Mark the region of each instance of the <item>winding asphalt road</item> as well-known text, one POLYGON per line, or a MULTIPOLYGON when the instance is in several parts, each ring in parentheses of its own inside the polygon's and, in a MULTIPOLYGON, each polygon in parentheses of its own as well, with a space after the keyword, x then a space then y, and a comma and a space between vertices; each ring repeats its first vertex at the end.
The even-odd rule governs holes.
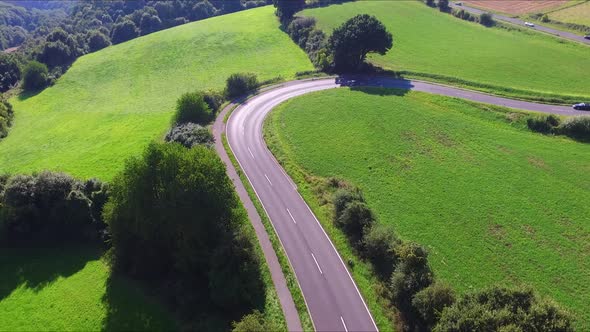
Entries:
MULTIPOLYGON (((242 104, 232 113, 225 128, 229 145, 265 210, 279 238, 297 278, 316 331, 376 331, 377 327, 362 297, 345 264, 313 213, 298 192, 296 186, 269 151, 263 138, 262 128, 265 117, 274 107, 291 98, 311 92, 347 86, 376 86, 415 90, 526 110, 565 115, 585 114, 566 107, 517 101, 429 83, 386 78, 366 78, 362 79, 340 78, 322 79, 290 82, 264 92, 242 104)), ((289 296, 282 304, 286 303, 290 306, 284 310, 290 330, 295 328, 289 322, 298 321, 292 302, 289 296)), ((219 118, 213 130, 219 143, 223 130, 223 123, 219 118)), ((238 191, 250 214, 256 213, 247 195, 238 191)), ((226 161, 230 175, 237 184, 235 172, 230 162, 226 161)), ((284 292, 285 286, 280 283, 279 292, 284 292)))
MULTIPOLYGON (((590 40, 586 39, 582 36, 569 32, 552 28, 534 23, 536 25, 533 27, 527 27, 523 24, 526 22, 518 18, 514 18, 494 13, 492 14, 495 19, 507 22, 530 29, 536 30, 550 34, 559 37, 579 42, 585 44, 590 45, 590 40)), ((468 6, 464 4, 458 6, 451 2, 450 7, 459 9, 463 9, 468 12, 479 15, 487 11, 468 6)))

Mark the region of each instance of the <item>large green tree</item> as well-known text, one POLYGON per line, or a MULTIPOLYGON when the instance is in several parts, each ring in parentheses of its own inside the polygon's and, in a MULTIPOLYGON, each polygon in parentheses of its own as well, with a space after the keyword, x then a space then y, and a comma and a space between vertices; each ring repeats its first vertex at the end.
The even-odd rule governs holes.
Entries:
POLYGON ((302 10, 305 6, 305 0, 273 0, 273 3, 276 8, 276 15, 280 18, 281 22, 287 22, 293 17, 295 13, 302 10))
POLYGON ((384 55, 393 45, 393 39, 391 34, 387 31, 385 27, 376 17, 364 14, 351 18, 339 27, 335 29, 328 42, 333 53, 335 69, 342 71, 355 71, 360 69, 366 58, 367 54, 372 52, 384 55))

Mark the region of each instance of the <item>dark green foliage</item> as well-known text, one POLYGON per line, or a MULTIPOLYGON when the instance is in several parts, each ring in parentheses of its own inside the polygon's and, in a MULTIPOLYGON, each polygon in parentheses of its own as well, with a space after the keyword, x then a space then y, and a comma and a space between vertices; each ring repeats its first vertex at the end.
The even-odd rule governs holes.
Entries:
POLYGON ((359 247, 362 245, 361 241, 365 232, 373 225, 375 219, 369 207, 363 202, 356 200, 347 204, 336 220, 336 225, 344 231, 348 236, 351 242, 354 246, 359 247))
POLYGON ((318 68, 324 70, 328 70, 331 66, 331 60, 327 46, 327 38, 324 32, 315 28, 316 22, 314 18, 309 18, 297 17, 291 21, 286 30, 294 42, 298 44, 308 55, 313 64, 318 68))
POLYGON ((146 35, 159 30, 162 28, 162 23, 160 19, 157 15, 151 15, 147 12, 142 15, 139 26, 140 34, 142 35, 146 35))
POLYGON ((311 17, 297 17, 291 21, 287 28, 287 32, 296 44, 297 43, 300 47, 304 48, 307 43, 308 38, 311 31, 315 28, 316 22, 315 18, 311 17))
POLYGON ((226 82, 226 93, 227 97, 231 99, 239 97, 251 92, 257 89, 259 85, 258 80, 255 74, 251 73, 238 73, 230 75, 226 82))
POLYGON ((23 71, 23 89, 27 91, 33 91, 38 90, 43 88, 47 85, 48 81, 48 70, 46 65, 36 61, 30 61, 25 67, 23 71))
POLYGON ((139 35, 139 31, 133 21, 128 20, 124 20, 123 22, 115 24, 112 31, 112 42, 115 44, 121 43, 137 37, 139 35))
POLYGON ((8 178, 0 195, 0 204, 3 208, 0 217, 0 239, 4 244, 17 245, 27 244, 33 241, 44 244, 60 244, 64 241, 86 241, 99 239, 104 228, 100 215, 100 207, 105 200, 96 193, 105 189, 102 184, 93 187, 89 187, 67 175, 61 173, 43 172, 36 176, 18 175, 8 178), (96 199, 96 208, 94 202, 91 198, 96 199))
POLYGON ((433 0, 426 0, 425 3, 427 6, 431 7, 435 7, 435 1, 433 0))
POLYGON ((444 12, 448 12, 450 9, 449 4, 449 0, 438 0, 437 5, 440 11, 444 12))
POLYGON ((104 34, 104 33, 97 30, 96 30, 89 32, 87 36, 87 41, 88 47, 90 52, 94 52, 98 50, 102 49, 110 45, 111 45, 111 43, 108 36, 104 34))
POLYGON ((209 107, 207 103, 205 102, 203 94, 199 92, 191 92, 183 94, 177 101, 176 112, 172 122, 175 124, 181 124, 191 122, 201 124, 207 124, 213 119, 214 113, 209 107))
POLYGON ((338 218, 343 212, 348 204, 354 201, 359 201, 364 202, 364 199, 361 193, 358 189, 340 189, 335 192, 332 200, 334 208, 334 212, 335 218, 338 218))
POLYGON ((412 306, 419 314, 425 326, 428 330, 432 330, 432 329, 439 319, 444 308, 452 305, 455 301, 455 293, 448 285, 438 282, 436 282, 416 293, 412 299, 412 306))
POLYGON ((565 135, 579 140, 586 141, 590 141, 590 116, 573 116, 575 117, 570 117, 563 121, 563 122, 556 130, 557 133, 565 135))
POLYGON ((553 133, 555 128, 560 125, 560 119, 555 115, 551 114, 546 116, 535 116, 527 118, 527 124, 528 128, 534 131, 547 134, 553 133))
POLYGON ((396 247, 402 243, 398 240, 392 227, 387 224, 378 223, 372 226, 369 231, 366 232, 363 239, 362 252, 363 257, 367 259, 371 262, 378 277, 383 280, 389 279, 397 264, 396 247))
POLYGON ((493 16, 491 13, 482 13, 479 17, 479 23, 485 26, 489 27, 494 25, 495 23, 493 16))
POLYGON ((243 228, 247 218, 239 203, 232 184, 225 172, 225 166, 213 150, 199 146, 187 149, 178 144, 151 143, 141 158, 133 158, 127 161, 124 170, 112 181, 110 198, 104 210, 104 216, 110 228, 112 239, 112 250, 111 263, 114 269, 145 281, 153 287, 156 292, 166 297, 182 316, 194 319, 195 312, 220 311, 227 317, 238 317, 259 305, 264 293, 264 287, 260 278, 259 264, 251 239, 247 238, 243 228))
POLYGON ((243 9, 242 5, 241 0, 223 0, 223 9, 225 13, 231 13, 239 11, 243 9))
POLYGON ((451 12, 452 15, 461 19, 468 21, 474 22, 478 22, 479 20, 480 19, 476 16, 463 9, 453 8, 451 12))
POLYGON ((21 76, 21 72, 17 61, 15 56, 8 54, 0 53, 0 92, 4 92, 8 90, 12 87, 16 85, 21 76))
POLYGON ((199 2, 194 5, 191 10, 190 15, 191 19, 196 20, 204 19, 212 16, 216 15, 217 10, 216 9, 209 1, 202 1, 204 2, 199 2))
POLYGON ((256 309, 253 313, 246 315, 238 322, 232 322, 232 332, 249 332, 272 331, 276 331, 277 329, 272 323, 266 321, 264 315, 257 310, 256 309))
POLYGON ((368 53, 374 52, 383 55, 392 47, 393 43, 392 35, 387 31, 385 27, 376 17, 364 14, 353 17, 334 30, 328 42, 334 57, 334 64, 337 70, 344 71, 353 71, 360 70, 365 60, 368 53))
POLYGON ((293 18, 294 14, 304 9, 305 5, 305 0, 273 0, 273 3, 276 9, 276 14, 283 23, 287 22, 293 18))
POLYGON ((67 45, 59 40, 55 42, 49 42, 45 44, 43 49, 39 57, 39 61, 46 64, 51 67, 56 66, 68 64, 72 62, 75 58, 76 54, 72 52, 72 49, 67 45))
POLYGON ((216 91, 212 90, 208 90, 203 93, 203 98, 204 100, 212 111, 216 113, 225 100, 224 94, 221 92, 216 91))
POLYGON ((449 331, 573 331, 571 324, 571 317, 554 304, 544 299, 539 298, 531 289, 511 289, 496 287, 465 295, 454 304, 443 311, 440 320, 433 330, 438 332, 449 331))
POLYGON ((8 133, 8 129, 9 127, 12 123, 13 114, 14 114, 12 106, 9 102, 3 99, 0 99, 0 139, 6 137, 8 133))
POLYGON ((433 283, 434 276, 428 264, 427 258, 428 254, 425 248, 413 242, 406 242, 399 245, 396 251, 399 261, 391 278, 389 286, 393 302, 401 313, 406 323, 410 328, 414 325, 421 325, 422 323, 419 315, 411 303, 413 296, 433 283))
POLYGON ((165 138, 166 142, 175 142, 179 143, 188 148, 190 148, 196 145, 204 145, 210 147, 214 144, 214 138, 212 134, 209 129, 194 123, 188 123, 174 126, 167 134, 165 138))

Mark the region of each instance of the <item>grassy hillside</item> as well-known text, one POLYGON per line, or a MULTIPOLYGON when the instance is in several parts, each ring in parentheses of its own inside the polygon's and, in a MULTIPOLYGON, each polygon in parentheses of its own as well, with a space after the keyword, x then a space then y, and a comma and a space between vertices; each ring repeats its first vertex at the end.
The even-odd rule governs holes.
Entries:
POLYGON ((408 71, 425 74, 433 74, 447 76, 437 79, 462 84, 493 92, 516 95, 527 95, 550 94, 584 96, 590 98, 590 82, 587 78, 587 68, 590 68, 590 47, 563 41, 537 33, 486 27, 458 19, 427 7, 422 3, 415 1, 361 1, 302 11, 301 15, 317 17, 319 28, 329 31, 354 15, 361 13, 376 15, 387 27, 394 37, 394 48, 384 56, 371 56, 370 61, 387 69, 408 71), (530 91, 510 91, 513 89, 530 91))
POLYGON ((63 249, 0 249, 0 256, 0 324, 3 330, 17 331, 48 330, 82 330, 87 331, 110 330, 172 330, 175 324, 170 314, 153 300, 145 296, 133 282, 121 277, 109 277, 109 270, 105 263, 99 259, 100 249, 88 247, 68 247, 63 249))
POLYGON ((559 137, 550 137, 530 132, 523 123, 516 114, 465 101, 421 93, 371 89, 361 90, 338 89, 308 95, 291 100, 280 106, 268 119, 265 131, 273 151, 300 183, 299 187, 342 248, 343 238, 329 222, 329 212, 319 206, 314 194, 314 185, 304 182, 315 177, 340 177, 360 187, 381 222, 392 224, 403 238, 416 241, 426 246, 431 254, 430 262, 437 276, 462 292, 495 284, 507 285, 528 284, 578 315, 577 328, 590 325, 590 274, 590 241, 590 206, 587 202, 590 192, 590 145, 559 137))
POLYGON ((64 171, 79 177, 98 177, 107 181, 120 169, 125 158, 139 154, 149 141, 160 137, 168 129, 176 98, 185 92, 197 89, 222 88, 227 77, 234 72, 247 71, 257 73, 262 80, 280 76, 291 79, 296 72, 313 69, 305 54, 279 28, 271 6, 203 20, 162 31, 80 57, 56 85, 33 97, 12 99, 15 109, 15 121, 8 137, 0 142, 0 173, 20 173, 46 169, 64 171))
POLYGON ((573 23, 585 25, 590 27, 590 2, 585 2, 578 5, 569 7, 556 11, 554 11, 548 14, 549 18, 553 20, 569 23, 573 23))

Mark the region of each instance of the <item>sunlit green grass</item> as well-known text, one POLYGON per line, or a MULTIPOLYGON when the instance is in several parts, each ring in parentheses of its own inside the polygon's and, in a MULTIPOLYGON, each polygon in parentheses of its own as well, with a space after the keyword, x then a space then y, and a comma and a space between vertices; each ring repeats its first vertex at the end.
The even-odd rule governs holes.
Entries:
MULTIPOLYGON (((527 284, 575 313, 578 318, 577 328, 590 326, 590 287, 590 225, 587 220, 590 215, 590 145, 559 137, 552 137, 530 132, 526 127, 518 116, 495 108, 483 107, 466 101, 416 92, 407 93, 373 89, 358 91, 337 89, 296 98, 283 104, 269 117, 265 129, 270 147, 298 182, 300 190, 323 221, 341 252, 350 252, 342 235, 330 225, 329 212, 321 209, 313 193, 313 186, 304 182, 312 176, 342 178, 361 188, 381 223, 392 223, 401 237, 421 243, 430 250, 430 262, 437 276, 461 292, 496 284, 504 285, 527 284)), ((371 294, 370 283, 366 283, 364 293, 371 294)))
POLYGON ((263 80, 281 76, 286 79, 293 78, 296 72, 314 69, 306 55, 281 31, 272 6, 268 6, 191 23, 132 40, 79 58, 56 85, 27 100, 11 99, 15 109, 14 124, 8 137, 0 142, 0 173, 22 173, 46 169, 64 171, 79 177, 97 177, 108 181, 121 168, 126 158, 140 153, 149 141, 160 138, 169 127, 175 101, 182 93, 193 90, 210 88, 221 89, 229 75, 235 72, 253 71, 263 80))
POLYGON ((169 313, 153 299, 149 298, 135 283, 122 277, 109 277, 110 273, 106 265, 100 258, 101 251, 93 247, 67 247, 63 249, 33 248, 0 249, 0 329, 7 331, 88 331, 111 330, 173 330, 177 328, 176 324, 169 313))
POLYGON ((442 81, 474 87, 487 91, 523 97, 550 94, 590 97, 590 81, 587 74, 590 63, 590 47, 564 41, 538 33, 487 27, 461 20, 428 7, 418 1, 358 1, 344 4, 305 10, 300 15, 316 17, 320 28, 330 33, 332 29, 354 15, 364 13, 377 16, 394 36, 394 46, 385 56, 378 55, 369 57, 371 62, 386 69, 407 71, 424 74, 433 74, 445 76, 442 81), (469 84, 458 80, 473 82, 469 84), (511 89, 528 91, 511 91, 511 89))

